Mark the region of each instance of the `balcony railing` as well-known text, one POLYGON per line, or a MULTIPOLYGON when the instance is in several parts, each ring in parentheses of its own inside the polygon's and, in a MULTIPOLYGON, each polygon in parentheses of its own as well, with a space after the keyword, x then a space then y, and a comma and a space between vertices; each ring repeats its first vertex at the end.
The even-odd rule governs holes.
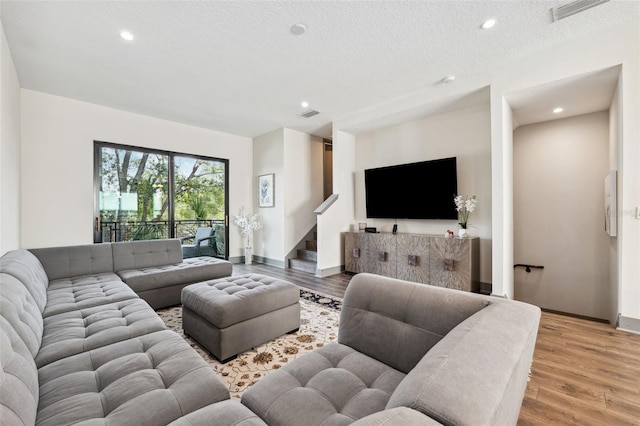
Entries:
MULTIPOLYGON (((169 221, 134 221, 124 222, 108 221, 100 223, 100 229, 94 237, 94 242, 114 242, 159 239, 170 238, 169 227, 169 221)), ((216 230, 216 241, 219 253, 224 256, 225 250, 220 251, 220 249, 225 247, 225 220, 220 220, 209 219, 205 220, 178 220, 174 221, 173 230, 173 238, 181 238, 194 235, 198 227, 214 227, 216 230)))

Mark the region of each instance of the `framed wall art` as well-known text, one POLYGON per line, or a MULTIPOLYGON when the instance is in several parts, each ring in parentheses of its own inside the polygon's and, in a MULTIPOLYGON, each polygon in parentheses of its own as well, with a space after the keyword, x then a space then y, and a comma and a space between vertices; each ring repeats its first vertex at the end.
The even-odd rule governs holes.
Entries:
POLYGON ((275 206, 274 179, 274 174, 266 174, 258 177, 258 207, 262 208, 275 206))

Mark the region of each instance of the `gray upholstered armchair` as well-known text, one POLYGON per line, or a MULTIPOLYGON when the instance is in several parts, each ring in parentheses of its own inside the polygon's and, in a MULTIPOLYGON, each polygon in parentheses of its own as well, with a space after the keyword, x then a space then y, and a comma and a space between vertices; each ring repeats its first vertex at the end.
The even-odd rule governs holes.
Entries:
POLYGON ((184 237, 180 239, 182 247, 183 258, 187 258, 201 256, 213 256, 217 254, 215 243, 215 233, 213 227, 199 227, 196 231, 195 235, 184 237), (193 244, 185 244, 185 242, 193 239, 193 244))

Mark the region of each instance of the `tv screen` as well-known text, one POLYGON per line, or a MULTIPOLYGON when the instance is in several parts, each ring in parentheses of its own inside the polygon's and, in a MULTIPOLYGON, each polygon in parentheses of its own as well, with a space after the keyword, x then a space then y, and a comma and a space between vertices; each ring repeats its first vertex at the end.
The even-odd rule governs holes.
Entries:
POLYGON ((365 184, 366 212, 367 218, 410 219, 457 219, 458 215, 455 207, 454 198, 457 193, 457 176, 456 157, 364 170, 365 184))

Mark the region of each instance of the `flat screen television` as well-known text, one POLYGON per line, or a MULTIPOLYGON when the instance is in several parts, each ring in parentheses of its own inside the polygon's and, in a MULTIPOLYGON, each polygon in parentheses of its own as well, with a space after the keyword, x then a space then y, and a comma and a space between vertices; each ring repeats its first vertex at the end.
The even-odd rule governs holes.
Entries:
POLYGON ((454 198, 457 193, 457 176, 456 157, 369 169, 364 170, 365 183, 366 213, 367 218, 406 219, 457 219, 458 215, 455 207, 454 198))

